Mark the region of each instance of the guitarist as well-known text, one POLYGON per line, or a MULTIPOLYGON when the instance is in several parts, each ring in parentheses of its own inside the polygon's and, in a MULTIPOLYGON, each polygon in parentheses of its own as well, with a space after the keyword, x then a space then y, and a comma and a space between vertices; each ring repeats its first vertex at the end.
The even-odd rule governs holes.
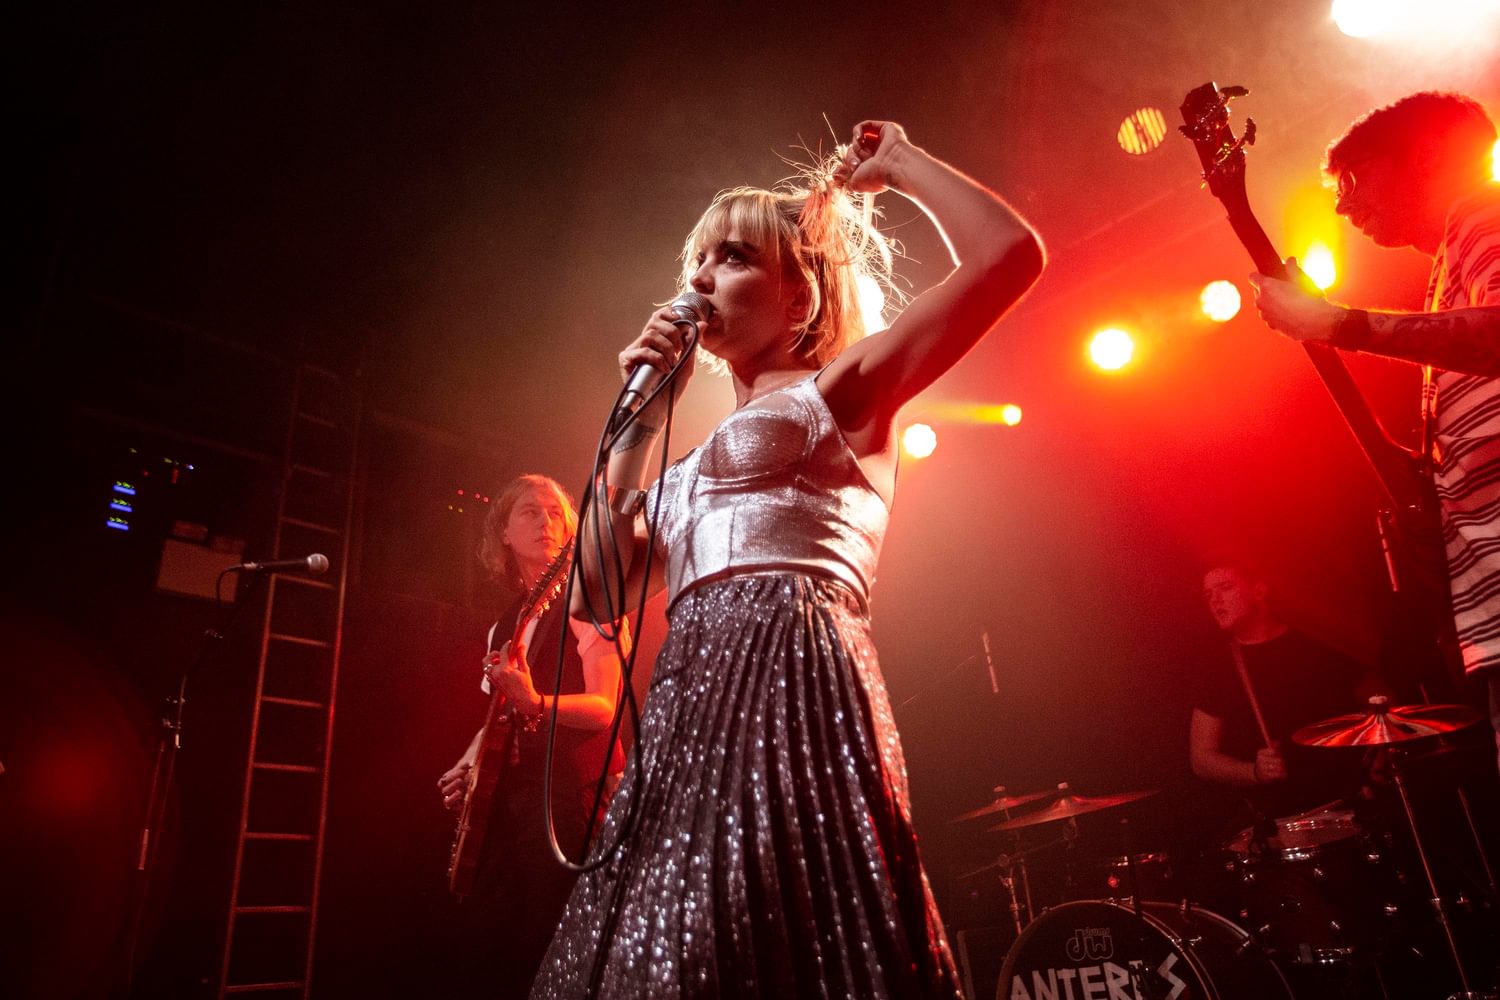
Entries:
POLYGON ((1333 305, 1293 283, 1258 274, 1251 277, 1261 315, 1270 326, 1297 340, 1319 342, 1426 366, 1424 452, 1432 457, 1443 527, 1455 622, 1466 675, 1489 688, 1490 715, 1500 749, 1500 185, 1492 181, 1496 127, 1475 100, 1454 93, 1420 92, 1370 112, 1353 123, 1327 150, 1322 170, 1336 193, 1335 209, 1380 247, 1413 247, 1433 260, 1425 313, 1379 312, 1333 305))
MULTIPOLYGON (((575 880, 573 875, 554 861, 545 828, 543 790, 547 727, 543 714, 551 709, 557 646, 568 629, 562 695, 557 699, 558 727, 553 773, 553 815, 560 845, 576 857, 589 825, 595 783, 608 756, 613 776, 623 770, 623 753, 609 745, 609 732, 619 692, 620 662, 617 649, 588 626, 567 618, 565 601, 555 598, 540 618, 522 628, 520 645, 510 643, 522 599, 515 601, 491 629, 482 687, 488 694, 492 683, 517 711, 518 757, 503 764, 483 845, 474 892, 465 901, 467 931, 477 938, 469 951, 482 996, 526 996, 575 880)), ((527 595, 576 532, 577 518, 572 501, 558 483, 543 475, 522 475, 500 490, 486 517, 479 557, 487 569, 527 595)), ((446 808, 460 810, 483 730, 438 783, 446 808)))

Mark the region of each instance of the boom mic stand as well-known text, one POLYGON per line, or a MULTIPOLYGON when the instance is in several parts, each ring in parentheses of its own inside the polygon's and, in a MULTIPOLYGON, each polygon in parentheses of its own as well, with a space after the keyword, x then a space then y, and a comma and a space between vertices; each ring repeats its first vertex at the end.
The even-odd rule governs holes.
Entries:
POLYGON ((160 842, 175 772, 175 760, 181 745, 182 722, 188 681, 208 660, 228 632, 245 600, 238 600, 226 611, 219 593, 224 577, 241 567, 232 567, 221 572, 216 582, 216 623, 205 630, 197 653, 178 679, 177 694, 165 700, 166 712, 159 721, 159 735, 133 872, 131 909, 125 942, 124 997, 133 996, 140 962, 139 953, 147 909, 152 897, 160 842))

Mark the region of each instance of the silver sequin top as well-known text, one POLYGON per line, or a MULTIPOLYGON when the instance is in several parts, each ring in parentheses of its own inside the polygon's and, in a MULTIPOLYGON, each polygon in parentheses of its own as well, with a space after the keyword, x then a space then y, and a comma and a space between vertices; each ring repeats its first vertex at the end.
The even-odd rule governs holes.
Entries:
POLYGON ((671 467, 649 495, 644 509, 650 514, 661 490, 661 516, 658 555, 666 560, 669 605, 695 586, 746 572, 789 571, 825 576, 847 584, 866 608, 890 512, 851 451, 817 387, 815 373, 807 378, 759 399, 728 416, 701 445, 671 467))

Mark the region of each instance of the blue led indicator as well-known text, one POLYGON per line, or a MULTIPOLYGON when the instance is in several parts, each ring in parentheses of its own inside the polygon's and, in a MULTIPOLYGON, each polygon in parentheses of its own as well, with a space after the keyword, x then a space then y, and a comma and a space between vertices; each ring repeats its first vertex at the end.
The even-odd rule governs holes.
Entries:
POLYGON ((119 511, 125 513, 132 513, 133 509, 130 505, 119 501, 111 501, 110 505, 110 509, 119 511))
POLYGON ((128 523, 116 518, 111 518, 106 521, 106 527, 113 529, 129 532, 130 528, 128 523))
POLYGON ((114 492, 126 495, 132 496, 136 495, 136 489, 128 483, 117 481, 113 487, 114 492))

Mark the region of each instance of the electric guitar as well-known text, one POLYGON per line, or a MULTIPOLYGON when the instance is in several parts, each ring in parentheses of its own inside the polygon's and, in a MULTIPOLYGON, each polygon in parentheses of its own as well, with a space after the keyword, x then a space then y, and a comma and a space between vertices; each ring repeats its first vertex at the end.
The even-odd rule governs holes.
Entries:
MULTIPOLYGON (((1410 451, 1393 441, 1369 406, 1339 354, 1329 345, 1304 341, 1302 346, 1353 434, 1381 487, 1384 503, 1379 518, 1382 545, 1395 590, 1413 612, 1444 661, 1448 678, 1462 673, 1460 665, 1454 674, 1457 651, 1439 512, 1428 456, 1410 451)), ((1247 117, 1242 135, 1236 138, 1230 125, 1229 102, 1248 93, 1246 87, 1218 87, 1212 81, 1190 91, 1179 108, 1184 122, 1179 129, 1195 146, 1207 187, 1225 208, 1231 227, 1261 273, 1286 280, 1291 275, 1250 207, 1245 187, 1246 147, 1254 144, 1256 125, 1247 117)))
MULTIPOLYGON (((492 810, 492 804, 503 773, 519 761, 516 712, 496 685, 492 684, 488 709, 474 761, 467 774, 464 798, 451 855, 448 873, 450 890, 462 898, 472 892, 492 810)), ((528 625, 543 615, 560 594, 566 581, 573 545, 571 539, 552 561, 523 600, 510 641, 512 650, 517 649, 528 625)))

